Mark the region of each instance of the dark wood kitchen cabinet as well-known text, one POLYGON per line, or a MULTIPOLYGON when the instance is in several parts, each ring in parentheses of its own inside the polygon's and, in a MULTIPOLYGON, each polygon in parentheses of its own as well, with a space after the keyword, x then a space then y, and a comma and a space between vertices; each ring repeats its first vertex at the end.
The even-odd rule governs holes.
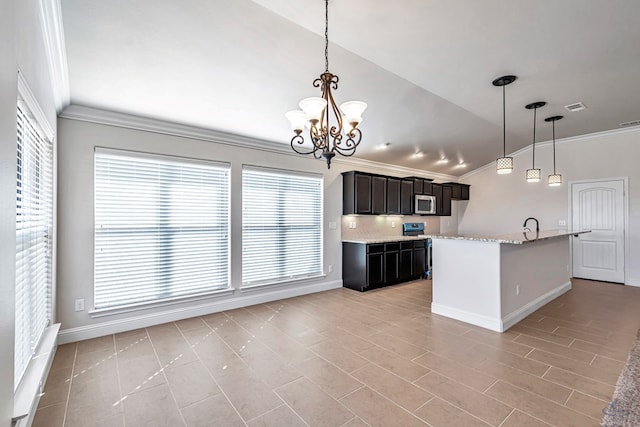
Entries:
POLYGON ((426 269, 426 241, 421 239, 416 241, 389 242, 377 244, 372 244, 348 242, 343 242, 343 286, 349 288, 362 291, 399 283, 421 277, 426 269))
POLYGON ((401 214, 401 195, 402 183, 401 179, 397 178, 387 177, 387 214, 393 215, 393 214, 397 215, 401 214))
POLYGON ((432 189, 432 180, 427 178, 413 177, 404 178, 413 182, 413 191, 414 195, 418 194, 431 195, 432 189))
POLYGON ((403 179, 401 182, 401 215, 412 215, 414 211, 413 212, 414 194, 414 183, 412 180, 403 179))
POLYGON ((347 172, 343 174, 343 214, 372 214, 372 175, 356 172, 347 172))
POLYGON ((400 268, 399 279, 400 282, 411 280, 413 276, 413 241, 400 243, 400 260, 399 264, 400 268))
POLYGON ((418 241, 413 241, 413 262, 412 277, 419 277, 424 275, 426 271, 427 267, 426 252, 426 240, 422 240, 418 241))
POLYGON ((385 279, 385 284, 390 284, 399 282, 401 272, 399 243, 385 243, 384 261, 385 279))
POLYGON ((436 205, 437 215, 442 216, 451 216, 452 187, 442 185, 442 197, 440 205, 436 205))
POLYGON ((387 177, 383 176, 379 176, 373 175, 371 178, 371 202, 372 214, 387 214, 387 177))
POLYGON ((452 191, 452 197, 451 195, 452 200, 469 200, 470 192, 470 186, 466 184, 457 183, 453 182, 449 182, 442 185, 445 186, 451 187, 452 191))

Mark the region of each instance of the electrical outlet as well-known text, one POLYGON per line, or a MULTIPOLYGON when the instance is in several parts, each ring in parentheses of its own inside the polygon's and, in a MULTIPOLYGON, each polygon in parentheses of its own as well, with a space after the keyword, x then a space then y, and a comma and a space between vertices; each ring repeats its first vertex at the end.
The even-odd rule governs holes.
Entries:
POLYGON ((333 270, 333 266, 334 265, 330 264, 328 266, 328 271, 330 274, 333 270))
POLYGON ((75 302, 75 311, 78 312, 84 311, 84 299, 76 299, 75 302))
POLYGON ((519 295, 520 291, 520 289, 519 285, 516 285, 516 295, 519 295))
POLYGON ((329 222, 329 224, 328 225, 330 230, 335 230, 337 226, 336 222, 329 222))
POLYGON ((394 228, 395 228, 396 224, 395 221, 392 221, 391 223, 391 227, 394 228))
POLYGON ((567 225, 567 221, 563 219, 559 219, 561 220, 558 220, 558 226, 565 227, 567 225))

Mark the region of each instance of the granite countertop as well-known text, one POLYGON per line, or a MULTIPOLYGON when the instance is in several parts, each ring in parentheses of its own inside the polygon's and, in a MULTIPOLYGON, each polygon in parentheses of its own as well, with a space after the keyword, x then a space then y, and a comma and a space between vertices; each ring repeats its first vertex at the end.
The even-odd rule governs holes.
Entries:
POLYGON ((590 230, 577 231, 562 229, 551 230, 529 231, 491 236, 475 235, 431 234, 424 236, 434 239, 445 239, 464 240, 482 242, 508 244, 523 244, 543 240, 566 236, 581 234, 590 232, 590 230))
POLYGON ((346 243, 369 244, 377 244, 393 242, 404 241, 423 240, 428 238, 430 236, 424 235, 418 236, 387 236, 371 237, 367 237, 352 239, 343 239, 342 242, 346 243))

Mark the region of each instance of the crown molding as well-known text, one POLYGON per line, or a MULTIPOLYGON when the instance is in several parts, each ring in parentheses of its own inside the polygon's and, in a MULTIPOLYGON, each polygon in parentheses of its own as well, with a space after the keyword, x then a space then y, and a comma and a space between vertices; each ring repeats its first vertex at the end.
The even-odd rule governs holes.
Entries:
MULTIPOLYGON (((556 139, 556 145, 559 145, 569 143, 582 142, 586 140, 609 136, 613 136, 630 133, 640 133, 640 125, 626 128, 609 130, 587 134, 568 137, 560 139, 556 139)), ((459 177, 460 180, 468 178, 489 168, 493 168, 496 162, 492 162, 471 171, 459 177)), ((531 144, 507 155, 511 157, 517 157, 529 152, 533 149, 531 144)), ((546 141, 542 142, 536 142, 536 147, 542 147, 552 145, 553 141, 546 141)))
POLYGON ((287 145, 245 136, 188 125, 150 118, 78 105, 70 105, 58 116, 62 118, 112 126, 138 130, 186 138, 213 142, 235 146, 246 147, 283 154, 292 154, 287 145))
MULTIPOLYGON (((132 129, 174 136, 205 141, 287 155, 300 158, 300 155, 293 152, 288 144, 281 143, 224 132, 150 118, 78 105, 70 105, 59 114, 61 118, 132 129)), ((348 165, 355 168, 362 167, 397 176, 418 176, 449 181, 457 181, 457 177, 450 175, 435 173, 417 169, 409 168, 378 162, 348 157, 337 157, 332 160, 332 164, 348 165)))
POLYGON ((19 68, 17 75, 17 82, 18 94, 28 109, 30 114, 34 117, 36 122, 47 138, 53 141, 55 138, 55 134, 54 129, 40 106, 37 99, 31 90, 27 81, 21 70, 19 68))
POLYGON ((384 174, 389 174, 393 176, 415 176, 437 180, 441 180, 449 182, 453 181, 458 182, 458 177, 456 176, 427 171, 421 169, 417 169, 400 166, 357 158, 346 157, 334 158, 331 163, 347 164, 353 167, 365 167, 369 169, 374 169, 384 174))
POLYGON ((65 45, 60 0, 40 0, 40 20, 49 67, 55 107, 57 112, 59 113, 70 104, 70 91, 68 67, 65 45))

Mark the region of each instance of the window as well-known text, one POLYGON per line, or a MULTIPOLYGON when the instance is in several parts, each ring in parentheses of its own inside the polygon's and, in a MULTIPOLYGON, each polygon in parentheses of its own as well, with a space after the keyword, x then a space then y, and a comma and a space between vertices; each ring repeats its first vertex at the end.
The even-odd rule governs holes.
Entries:
POLYGON ((229 287, 229 166, 209 162, 103 149, 95 149, 95 217, 94 304, 96 310, 117 308, 206 294, 229 287))
POLYGON ((51 319, 53 211, 53 134, 44 120, 37 120, 35 116, 44 118, 39 107, 29 108, 35 100, 28 104, 21 98, 17 106, 17 177, 16 210, 16 261, 15 304, 15 341, 14 390, 17 388, 37 348, 44 331, 51 319))
POLYGON ((322 204, 323 182, 322 177, 307 174, 273 170, 244 166, 243 171, 243 235, 242 239, 243 251, 242 268, 243 286, 249 286, 270 283, 275 283, 298 278, 310 277, 322 274, 322 204))

